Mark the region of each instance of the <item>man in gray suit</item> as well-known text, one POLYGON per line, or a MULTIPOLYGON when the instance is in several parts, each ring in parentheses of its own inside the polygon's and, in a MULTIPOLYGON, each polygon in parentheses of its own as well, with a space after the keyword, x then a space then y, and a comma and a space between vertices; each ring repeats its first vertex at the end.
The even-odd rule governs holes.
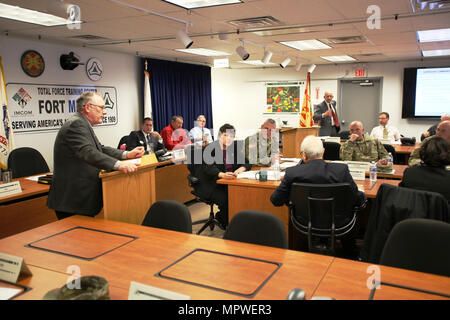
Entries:
POLYGON ((320 127, 319 132, 319 136, 337 136, 340 129, 339 122, 337 115, 336 106, 336 102, 333 98, 333 93, 326 91, 324 95, 324 101, 321 103, 315 106, 313 118, 314 121, 319 121, 319 125, 320 127))
POLYGON ((103 119, 106 114, 104 100, 100 94, 93 92, 84 92, 77 100, 77 111, 71 118, 66 121, 59 131, 54 144, 54 164, 53 179, 48 198, 47 205, 50 209, 54 209, 59 220, 76 214, 88 216, 96 216, 103 207, 101 182, 98 176, 101 169, 110 170, 119 170, 125 173, 130 173, 137 170, 136 164, 118 161, 122 159, 140 158, 144 152, 144 147, 138 147, 128 152, 101 145, 94 132, 92 127, 97 124, 101 124, 103 119))

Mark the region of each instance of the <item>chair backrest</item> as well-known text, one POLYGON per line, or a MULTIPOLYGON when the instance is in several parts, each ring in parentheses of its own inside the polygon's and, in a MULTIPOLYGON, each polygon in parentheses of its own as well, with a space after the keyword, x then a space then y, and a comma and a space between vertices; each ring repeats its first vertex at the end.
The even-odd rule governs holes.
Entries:
POLYGON ((450 224, 440 221, 429 219, 407 219, 396 224, 390 233, 381 255, 380 264, 389 266, 442 275, 450 277, 450 224))
POLYGON ((339 134, 340 139, 343 140, 348 140, 349 138, 350 132, 348 131, 340 131, 339 134))
POLYGON ((287 236, 285 228, 281 220, 276 216, 267 212, 252 210, 245 210, 239 212, 233 216, 225 233, 222 239, 232 240, 255 244, 283 248, 287 248, 287 236))
POLYGON ((120 147, 122 144, 126 144, 128 139, 128 135, 124 136, 120 139, 117 149, 120 149, 120 147))
POLYGON ((12 178, 18 178, 37 174, 49 172, 50 170, 45 160, 39 151, 35 149, 28 147, 23 147, 12 150, 8 157, 8 169, 12 170, 12 178))
POLYGON ((146 215, 142 223, 143 226, 146 226, 160 228, 176 231, 184 232, 188 233, 192 233, 192 222, 190 213, 188 208, 183 204, 173 200, 161 200, 156 202, 151 206, 146 215))
POLYGON ((394 146, 393 146, 389 144, 383 144, 383 145, 387 152, 392 154, 393 158, 393 163, 396 164, 398 163, 397 158, 397 156, 394 146))
POLYGON ((326 160, 340 160, 340 153, 339 155, 340 147, 340 143, 332 142, 324 142, 323 145, 325 150, 324 152, 323 159, 326 160))
POLYGON ((348 224, 353 219, 354 213, 353 213, 356 201, 356 197, 352 191, 349 183, 320 184, 302 183, 293 183, 291 187, 290 198, 291 208, 294 220, 302 225, 307 226, 310 222, 313 229, 330 230, 333 219, 336 229, 348 224), (334 209, 334 217, 330 214, 334 209))

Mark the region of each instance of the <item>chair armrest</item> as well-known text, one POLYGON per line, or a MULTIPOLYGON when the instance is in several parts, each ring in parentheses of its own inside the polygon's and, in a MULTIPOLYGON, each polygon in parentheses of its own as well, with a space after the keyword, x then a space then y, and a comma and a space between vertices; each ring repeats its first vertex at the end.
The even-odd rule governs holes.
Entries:
POLYGON ((191 175, 188 175, 187 178, 191 186, 194 185, 198 184, 200 180, 196 177, 191 175))

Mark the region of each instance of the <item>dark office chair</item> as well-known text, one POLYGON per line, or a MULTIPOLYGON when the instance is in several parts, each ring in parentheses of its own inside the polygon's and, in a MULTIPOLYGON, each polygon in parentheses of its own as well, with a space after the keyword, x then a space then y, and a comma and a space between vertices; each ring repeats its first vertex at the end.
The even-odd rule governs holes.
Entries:
POLYGON ((324 142, 323 145, 325 150, 324 152, 323 159, 326 160, 340 160, 340 153, 339 155, 340 147, 340 143, 332 142, 324 142))
POLYGON ((407 219, 396 224, 389 235, 381 256, 380 264, 388 266, 441 275, 450 277, 450 224, 445 222, 428 219, 407 219))
POLYGON ((193 144, 186 147, 185 151, 187 158, 187 167, 190 173, 187 177, 189 185, 193 190, 190 192, 196 197, 196 201, 202 202, 210 206, 210 212, 208 218, 193 222, 193 225, 205 223, 199 230, 196 234, 201 234, 208 226, 212 232, 217 225, 220 229, 225 229, 220 222, 215 218, 214 211, 214 203, 210 200, 202 197, 198 191, 198 187, 201 181, 199 177, 202 166, 203 149, 199 146, 193 144))
POLYGON ((173 200, 161 200, 156 202, 151 206, 146 215, 142 223, 143 226, 146 226, 160 228, 188 233, 192 233, 192 225, 191 216, 189 210, 185 205, 173 200))
POLYGON ((12 179, 17 178, 39 174, 49 172, 50 170, 45 160, 40 152, 35 149, 28 147, 23 147, 12 150, 8 157, 7 165, 10 170, 12 170, 12 179))
POLYGON ((389 144, 383 144, 383 145, 387 152, 392 154, 393 159, 393 163, 396 164, 398 164, 398 161, 396 152, 394 146, 393 146, 389 144))
POLYGON ((281 220, 276 216, 271 213, 253 210, 245 210, 239 212, 232 218, 226 231, 222 239, 232 240, 249 243, 287 249, 288 247, 286 230, 281 220))
POLYGON ((293 183, 291 188, 290 199, 290 215, 293 226, 301 233, 307 235, 309 252, 315 250, 312 244, 312 237, 326 238, 330 238, 331 242, 330 247, 324 249, 334 255, 335 251, 335 240, 344 236, 353 230, 356 224, 356 213, 365 206, 355 207, 356 197, 352 191, 349 183, 323 184, 297 183, 293 183))
POLYGON ((128 139, 128 135, 124 136, 120 139, 117 149, 120 149, 120 147, 122 144, 126 144, 128 139))
POLYGON ((349 131, 341 131, 339 132, 339 136, 341 140, 341 141, 345 141, 349 139, 350 133, 349 131))

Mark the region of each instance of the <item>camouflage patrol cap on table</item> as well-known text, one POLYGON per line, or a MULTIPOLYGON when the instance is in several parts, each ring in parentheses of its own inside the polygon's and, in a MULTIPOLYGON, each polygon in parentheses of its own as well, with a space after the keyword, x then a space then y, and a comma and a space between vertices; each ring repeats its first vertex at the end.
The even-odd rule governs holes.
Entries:
POLYGON ((95 276, 86 276, 79 278, 80 284, 80 289, 70 289, 66 284, 58 289, 54 289, 46 293, 43 299, 46 300, 109 300, 109 288, 107 280, 101 277, 95 276))
POLYGON ((387 164, 385 165, 383 165, 377 162, 376 168, 377 166, 377 172, 380 173, 391 173, 393 169, 393 167, 387 164))

